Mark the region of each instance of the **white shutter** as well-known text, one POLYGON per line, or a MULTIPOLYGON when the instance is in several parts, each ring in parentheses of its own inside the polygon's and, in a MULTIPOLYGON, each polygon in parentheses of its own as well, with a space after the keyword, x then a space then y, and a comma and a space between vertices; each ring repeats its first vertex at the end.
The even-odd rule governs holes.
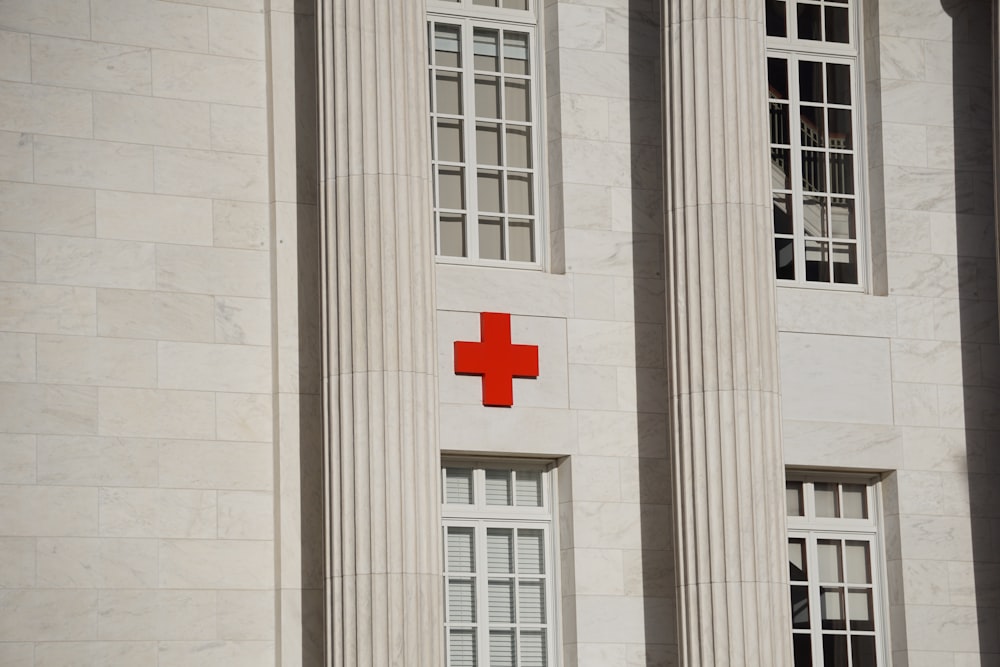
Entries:
POLYGON ((538 580, 528 581, 521 580, 519 584, 519 614, 518 619, 520 623, 545 624, 545 612, 544 583, 538 580))
POLYGON ((472 469, 464 469, 448 468, 446 471, 446 503, 451 504, 473 504, 473 496, 472 469))
POLYGON ((490 623, 514 623, 514 609, 513 582, 510 580, 490 580, 488 585, 489 619, 490 623))
POLYGON ((494 630, 490 632, 489 648, 490 646, 490 667, 513 667, 516 663, 513 631, 508 630, 498 631, 494 630))
POLYGON ((476 641, 475 630, 471 629, 450 629, 448 639, 449 667, 477 667, 477 660, 476 641))
POLYGON ((487 545, 488 573, 513 573, 513 529, 487 528, 487 545))
POLYGON ((471 623, 476 622, 475 613, 475 582, 472 580, 450 579, 448 583, 448 622, 471 623))
POLYGON ((533 631, 522 631, 520 634, 520 653, 521 659, 520 663, 521 667, 546 667, 548 663, 547 659, 546 638, 544 630, 533 631))
POLYGON ((474 529, 465 527, 449 527, 447 534, 447 568, 449 572, 456 572, 467 573, 475 571, 473 540, 474 529))
POLYGON ((511 506, 511 472, 507 470, 485 470, 485 483, 486 501, 487 505, 500 506, 511 506))
POLYGON ((541 574, 545 573, 544 560, 544 550, 543 531, 539 529, 518 529, 518 574, 541 574))
POLYGON ((529 472, 517 471, 515 488, 516 498, 516 505, 522 507, 542 507, 541 478, 541 473, 537 472, 529 472))

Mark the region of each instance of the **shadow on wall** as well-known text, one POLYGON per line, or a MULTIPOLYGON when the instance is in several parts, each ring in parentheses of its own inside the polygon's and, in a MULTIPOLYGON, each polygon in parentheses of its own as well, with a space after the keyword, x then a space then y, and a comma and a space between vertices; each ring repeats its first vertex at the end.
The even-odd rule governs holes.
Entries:
POLYGON ((974 598, 966 603, 975 607, 981 665, 1000 664, 1000 487, 1000 350, 998 338, 992 139, 992 3, 981 0, 942 0, 942 6, 952 19, 952 66, 954 129, 954 175, 960 335, 962 345, 964 422, 966 435, 973 555, 974 598))

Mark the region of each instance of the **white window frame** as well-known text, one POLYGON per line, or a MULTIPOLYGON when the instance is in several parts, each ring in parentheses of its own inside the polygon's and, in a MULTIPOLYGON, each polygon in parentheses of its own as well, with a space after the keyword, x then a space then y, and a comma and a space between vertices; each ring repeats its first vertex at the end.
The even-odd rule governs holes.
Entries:
MULTIPOLYGON (((878 477, 868 474, 825 474, 789 470, 786 476, 786 483, 802 483, 803 516, 787 515, 787 539, 804 539, 806 547, 806 563, 818 563, 817 542, 824 539, 868 542, 871 573, 872 607, 877 664, 881 667, 889 667, 891 663, 891 641, 889 633, 887 573, 884 550, 884 524, 882 520, 881 483, 878 477), (829 518, 816 516, 813 485, 819 483, 865 485, 868 519, 829 518)), ((844 634, 849 638, 854 633, 868 635, 872 632, 851 631, 847 620, 844 633, 822 629, 820 598, 820 582, 813 572, 807 578, 809 609, 809 630, 789 628, 793 634, 806 634, 810 636, 813 656, 813 667, 823 667, 822 634, 844 634)), ((868 588, 863 585, 845 583, 844 588, 868 588)), ((803 585, 792 580, 789 585, 803 585)))
MULTIPOLYGON (((464 191, 465 209, 442 209, 439 205, 438 158, 432 157, 433 204, 435 232, 435 260, 442 263, 543 271, 547 255, 546 228, 547 197, 544 140, 545 129, 544 90, 539 0, 528 0, 528 10, 515 10, 474 5, 470 0, 427 0, 428 55, 427 66, 429 84, 432 154, 437 155, 437 132, 434 73, 437 68, 432 62, 434 46, 433 24, 438 22, 461 26, 462 42, 467 54, 461 69, 444 68, 449 71, 461 71, 463 112, 459 117, 441 113, 439 117, 461 119, 463 123, 464 191), (529 72, 523 77, 528 83, 531 119, 525 126, 530 127, 533 213, 529 215, 511 214, 506 204, 507 186, 503 182, 501 195, 504 202, 503 218, 525 218, 533 220, 534 261, 479 258, 478 199, 476 175, 478 165, 476 161, 475 70, 471 61, 474 30, 479 27, 495 30, 513 30, 528 34, 529 72), (440 254, 440 227, 437 218, 441 212, 465 215, 466 257, 460 257, 440 254)), ((524 170, 506 166, 506 136, 500 136, 502 171, 520 172, 524 170)), ((505 86, 501 85, 499 93, 502 115, 506 113, 505 86)), ((509 224, 505 222, 503 242, 505 250, 509 253, 509 224)), ((508 121, 502 117, 497 123, 503 127, 508 121)), ((503 77, 523 78, 503 73, 503 77)))
MULTIPOLYGON (((447 553, 447 532, 450 527, 473 528, 475 537, 474 545, 475 573, 458 575, 476 580, 476 620, 474 625, 476 631, 477 667, 490 666, 488 582, 491 576, 487 568, 486 528, 532 529, 543 531, 545 570, 544 575, 527 575, 532 579, 543 579, 545 596, 546 664, 550 667, 559 666, 560 627, 559 604, 558 532, 555 521, 555 509, 558 505, 556 493, 555 467, 552 463, 527 460, 494 460, 447 458, 441 464, 442 523, 443 561, 445 665, 451 667, 448 638, 450 626, 449 613, 447 553), (524 471, 541 473, 542 507, 524 507, 487 505, 485 495, 485 470, 524 471), (446 486, 446 468, 470 468, 473 472, 473 505, 447 503, 446 486)), ((510 625, 516 637, 522 626, 518 621, 510 625)), ((514 579, 520 578, 515 565, 514 579)), ((515 597, 515 609, 519 608, 515 597)))
MULTIPOLYGON (((774 278, 779 286, 854 292, 867 292, 871 286, 870 217, 867 188, 867 136, 864 88, 861 0, 850 0, 845 4, 821 0, 785 0, 786 37, 765 36, 767 57, 779 57, 789 61, 788 91, 790 155, 791 161, 793 240, 795 279, 774 278), (806 281, 803 197, 809 195, 802 186, 801 133, 797 121, 801 100, 797 70, 798 61, 802 59, 827 63, 849 65, 851 74, 851 118, 853 135, 855 223, 855 240, 858 282, 854 284, 833 282, 832 269, 829 281, 806 281), (846 6, 849 14, 849 43, 838 43, 796 38, 792 36, 797 29, 794 10, 798 2, 813 5, 846 6)), ((845 241, 826 237, 811 237, 828 244, 832 254, 832 244, 845 241)), ((831 152, 830 146, 816 150, 825 153, 831 152)), ((817 193, 832 199, 833 193, 817 193)), ((772 227, 772 238, 778 238, 772 227)), ((821 108, 828 108, 828 103, 823 103, 821 108)), ((830 175, 826 169, 828 183, 830 175)))

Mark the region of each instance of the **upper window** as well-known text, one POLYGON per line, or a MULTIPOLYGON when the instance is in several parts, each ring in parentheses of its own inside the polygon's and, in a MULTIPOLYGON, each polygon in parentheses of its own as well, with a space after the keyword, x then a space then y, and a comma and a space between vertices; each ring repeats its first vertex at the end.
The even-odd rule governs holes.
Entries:
POLYGON ((538 68, 534 0, 431 0, 428 24, 430 51, 428 64, 430 80, 432 148, 437 255, 443 258, 463 258, 481 263, 538 265, 540 244, 538 68))
POLYGON ((788 544, 791 587, 790 593, 795 667, 879 667, 887 664, 884 658, 886 648, 884 639, 877 512, 876 484, 868 479, 836 480, 803 477, 786 481, 788 544))
POLYGON ((844 286, 861 286, 864 250, 859 241, 862 226, 861 177, 858 155, 862 144, 860 130, 860 105, 856 0, 766 0, 767 58, 770 128, 771 183, 777 279, 782 282, 844 286))

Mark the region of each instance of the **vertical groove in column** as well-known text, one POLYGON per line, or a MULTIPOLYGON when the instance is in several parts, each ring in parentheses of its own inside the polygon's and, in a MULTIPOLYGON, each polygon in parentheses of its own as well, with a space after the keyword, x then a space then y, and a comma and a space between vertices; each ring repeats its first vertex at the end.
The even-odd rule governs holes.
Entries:
POLYGON ((319 31, 320 143, 323 294, 327 536, 327 663, 338 666, 437 665, 442 663, 441 581, 434 291, 428 121, 424 64, 427 49, 423 0, 325 0, 316 3, 319 31))
POLYGON ((768 172, 763 8, 758 0, 665 0, 664 70, 665 82, 665 167, 668 342, 679 640, 680 664, 684 667, 792 666, 785 537, 783 462, 781 454, 774 290, 771 259, 770 196, 765 176, 768 172))

